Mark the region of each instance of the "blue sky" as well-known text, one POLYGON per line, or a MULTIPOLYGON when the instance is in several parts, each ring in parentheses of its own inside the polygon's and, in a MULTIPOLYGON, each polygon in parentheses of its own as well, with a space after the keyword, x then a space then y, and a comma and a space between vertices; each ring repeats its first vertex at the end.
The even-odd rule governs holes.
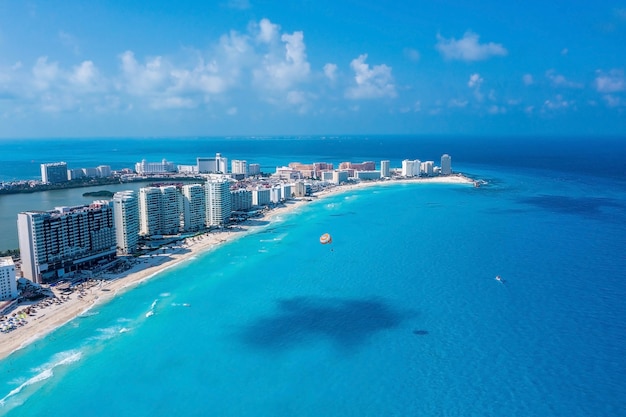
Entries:
POLYGON ((437 1, 389 2, 357 0, 297 0, 289 2, 246 0, 194 1, 86 1, 62 0, 34 1, 0 0, 0 137, 57 137, 242 135, 375 134, 558 135, 626 135, 626 1, 568 2, 437 1))

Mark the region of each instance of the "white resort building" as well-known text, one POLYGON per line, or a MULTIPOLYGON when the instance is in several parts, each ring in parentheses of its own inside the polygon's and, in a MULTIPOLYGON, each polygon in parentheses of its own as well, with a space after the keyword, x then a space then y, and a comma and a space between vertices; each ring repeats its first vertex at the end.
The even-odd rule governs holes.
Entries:
POLYGON ((12 257, 0 257, 0 301, 6 301, 15 299, 18 295, 15 267, 12 257))
POLYGON ((241 174, 245 176, 248 176, 248 166, 247 161, 243 160, 232 160, 231 163, 231 173, 234 174, 241 174))
POLYGON ((95 265, 101 261, 112 260, 116 254, 116 238, 112 204, 108 201, 94 201, 91 205, 71 207, 59 207, 51 211, 40 211, 22 212, 18 214, 18 235, 22 266, 21 270, 25 278, 37 283, 43 283, 95 265))
POLYGON ((390 161, 388 160, 383 160, 382 162, 381 160, 380 167, 381 177, 387 178, 390 177, 390 161))
POLYGON ((215 226, 222 227, 226 225, 230 220, 232 207, 231 203, 230 182, 224 179, 219 180, 209 180, 205 183, 206 201, 206 223, 207 227, 215 226))
POLYGON ((40 165, 41 171, 42 183, 47 184, 53 184, 60 183, 68 181, 68 177, 67 162, 57 162, 55 163, 45 163, 40 165))
POLYGON ((452 171, 451 162, 451 158, 452 157, 447 154, 443 154, 441 158, 441 175, 451 175, 452 171))
POLYGON ((115 193, 113 197, 113 208, 115 225, 117 250, 119 254, 124 255, 135 253, 137 250, 140 224, 139 219, 139 207, 138 198, 135 192, 130 190, 115 193))
POLYGON ((135 169, 136 173, 140 175, 153 174, 163 174, 176 172, 177 168, 175 164, 168 161, 164 159, 160 162, 147 162, 145 159, 135 164, 135 169))
POLYGON ((420 175, 421 164, 421 160, 402 160, 402 176, 407 177, 414 177, 420 175))
POLYGON ((206 196, 204 187, 200 184, 190 184, 182 186, 183 206, 183 229, 186 231, 198 231, 203 229, 206 224, 206 196))
POLYGON ((179 233, 181 228, 182 202, 182 197, 175 185, 169 185, 160 187, 144 187, 140 189, 139 200, 140 235, 147 236, 167 234, 175 234, 179 233))

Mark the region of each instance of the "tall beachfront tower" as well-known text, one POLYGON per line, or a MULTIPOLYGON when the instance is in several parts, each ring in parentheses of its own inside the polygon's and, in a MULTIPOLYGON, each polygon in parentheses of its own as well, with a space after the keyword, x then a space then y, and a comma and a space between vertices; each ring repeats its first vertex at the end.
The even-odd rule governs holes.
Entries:
POLYGON ((231 203, 232 211, 248 210, 252 208, 252 191, 245 189, 239 189, 231 191, 231 203))
POLYGON ((200 184, 190 184, 182 186, 183 206, 183 229, 186 231, 198 231, 203 229, 206 224, 206 196, 204 187, 200 184))
POLYGON ((248 176, 248 166, 247 161, 243 160, 232 160, 231 163, 231 170, 232 174, 238 174, 246 176, 248 176))
POLYGON ((421 162, 420 160, 403 160, 402 163, 402 176, 408 177, 412 177, 419 176, 420 172, 421 162))
POLYGON ((68 173, 67 166, 66 162, 58 162, 54 163, 45 163, 40 165, 41 171, 42 182, 45 184, 53 184, 60 183, 68 181, 68 173))
POLYGON ((43 283, 96 265, 101 261, 113 260, 116 255, 116 245, 115 226, 113 218, 113 207, 111 201, 94 201, 91 205, 71 207, 58 207, 51 211, 40 211, 22 212, 18 214, 18 234, 23 276, 36 283, 43 283))
POLYGON ((17 284, 15 270, 15 266, 13 261, 11 257, 0 257, 0 301, 12 300, 18 297, 17 284))
POLYGON ((161 207, 160 203, 161 195, 161 190, 157 187, 144 187, 139 190, 139 207, 140 235, 148 236, 161 233, 160 229, 161 221, 161 207))
POLYGON ((225 174, 228 173, 228 159, 224 157, 222 157, 220 153, 216 153, 216 162, 217 172, 225 174))
POLYGON ((139 214, 139 204, 137 195, 134 191, 129 190, 115 193, 112 200, 113 204, 116 236, 116 242, 118 253, 123 255, 132 254, 137 251, 139 230, 140 229, 139 214))
POLYGON ((380 165, 381 167, 381 177, 386 178, 390 177, 390 161, 388 160, 383 160, 380 165))
POLYGON ((182 211, 182 196, 179 192, 176 186, 151 187, 144 187, 140 189, 139 198, 140 235, 148 236, 166 234, 176 234, 180 232, 182 211))
POLYGON ((180 233, 182 221, 182 195, 179 191, 176 186, 172 185, 159 187, 161 194, 161 234, 175 234, 180 233))
POLYGON ((256 163, 253 163, 248 165, 248 175, 251 176, 259 175, 261 172, 260 168, 260 164, 256 163))
POLYGON ((451 164, 451 158, 448 154, 444 154, 441 158, 441 175, 451 175, 452 171, 451 164))
POLYGON ((220 180, 210 180, 205 183, 206 201, 206 223, 208 227, 214 226, 223 227, 229 222, 232 208, 231 201, 230 185, 228 181, 224 179, 220 180))

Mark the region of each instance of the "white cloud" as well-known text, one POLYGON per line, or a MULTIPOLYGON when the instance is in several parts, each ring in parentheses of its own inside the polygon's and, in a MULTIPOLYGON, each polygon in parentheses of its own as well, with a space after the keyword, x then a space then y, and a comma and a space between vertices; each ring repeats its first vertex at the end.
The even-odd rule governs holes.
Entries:
POLYGON ((147 95, 164 88, 166 80, 170 71, 169 64, 165 62, 160 56, 147 60, 145 64, 138 63, 132 51, 127 51, 120 55, 123 75, 126 81, 123 89, 127 92, 136 95, 147 95))
POLYGON ((41 57, 37 59, 37 60, 32 70, 33 78, 33 83, 35 87, 41 90, 44 90, 50 87, 56 80, 60 76, 60 72, 59 67, 57 62, 48 63, 48 57, 41 57))
POLYGON ((509 53, 502 45, 491 42, 482 44, 479 43, 479 35, 469 31, 464 34, 463 38, 456 40, 455 38, 447 39, 437 34, 438 41, 435 47, 445 59, 451 60, 478 61, 487 59, 494 56, 504 56, 509 53))
POLYGON ((287 95, 287 102, 294 105, 298 104, 302 104, 306 103, 306 99, 305 94, 301 91, 289 91, 287 95))
POLYGON ((91 92, 98 91, 102 88, 101 83, 102 85, 101 77, 98 70, 92 61, 83 61, 80 65, 75 67, 68 78, 69 82, 85 92, 91 92))
POLYGON ((544 102, 543 107, 543 111, 549 110, 547 111, 565 110, 575 108, 575 102, 572 100, 568 100, 564 99, 561 95, 558 95, 552 100, 549 99, 544 102))
POLYGON ((522 78, 523 83, 528 86, 534 84, 534 80, 532 75, 530 74, 524 74, 522 78))
POLYGON ((337 76, 337 65, 332 63, 328 63, 324 65, 323 70, 324 74, 329 80, 334 81, 336 80, 337 76))
POLYGON ((411 61, 415 62, 419 61, 420 57, 420 54, 418 50, 411 48, 405 48, 404 51, 404 55, 411 61))
POLYGON ((484 81, 482 77, 477 73, 473 73, 475 74, 471 74, 469 80, 467 84, 469 88, 473 89, 473 92, 475 97, 477 101, 482 101, 483 99, 483 95, 480 89, 483 82, 484 81))
POLYGON ((279 31, 279 26, 275 24, 271 23, 272 22, 268 19, 265 18, 260 21, 258 26, 259 28, 259 32, 257 36, 257 40, 263 43, 267 43, 268 44, 273 42, 277 39, 279 31))
POLYGON ((622 21, 626 21, 626 8, 617 8, 615 9, 614 10, 614 14, 618 19, 622 21))
POLYGON ((597 72, 597 76, 594 82, 596 88, 598 92, 603 93, 613 93, 617 92, 626 91, 626 79, 622 70, 613 69, 607 73, 600 71, 597 72))
POLYGON ((492 105, 488 107, 487 112, 490 114, 504 114, 508 111, 507 110, 505 107, 496 105, 492 105))
POLYGON ((483 80, 483 78, 477 73, 471 74, 468 82, 468 87, 472 88, 477 87, 478 87, 482 84, 483 80))
POLYGON ((310 73, 310 66, 305 53, 306 47, 303 41, 304 37, 302 32, 298 31, 291 34, 283 34, 280 39, 284 45, 284 55, 282 56, 271 51, 264 56, 259 68, 253 71, 256 84, 264 90, 287 90, 296 84, 307 80, 310 73))
POLYGON ((567 79, 563 75, 555 73, 555 70, 551 69, 546 72, 546 76, 554 87, 573 88, 584 88, 583 84, 571 81, 567 79))
POLYGON ((80 52, 79 42, 77 40, 74 36, 68 33, 63 31, 59 31, 58 35, 59 39, 63 45, 69 49, 75 54, 79 54, 80 52))
POLYGON ((393 82, 392 72, 392 68, 384 64, 376 65, 371 68, 366 62, 367 54, 362 54, 357 58, 352 60, 350 65, 355 73, 354 81, 356 85, 348 89, 345 96, 350 99, 364 99, 388 97, 395 97, 396 93, 395 86, 393 82))
POLYGON ((168 96, 164 97, 157 97, 152 99, 150 103, 151 107, 158 110, 165 109, 190 109, 196 107, 196 103, 191 99, 177 96, 168 96))
POLYGON ((602 97, 608 107, 614 108, 617 107, 621 107, 625 105, 625 103, 623 99, 619 97, 615 96, 611 94, 607 94, 602 97))
POLYGON ((179 93, 191 93, 218 94, 223 92, 229 87, 229 82, 221 77, 218 73, 220 69, 215 62, 206 64, 201 60, 192 70, 182 69, 172 69, 169 75, 171 78, 171 86, 167 89, 179 93))
POLYGON ((467 106, 468 102, 467 100, 457 99, 451 99, 448 103, 448 107, 453 108, 463 108, 467 106))

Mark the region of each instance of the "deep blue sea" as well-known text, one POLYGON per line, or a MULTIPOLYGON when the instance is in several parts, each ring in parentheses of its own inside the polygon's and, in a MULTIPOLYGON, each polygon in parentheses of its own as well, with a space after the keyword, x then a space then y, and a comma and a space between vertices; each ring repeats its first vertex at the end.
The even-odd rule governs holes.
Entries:
POLYGON ((65 160, 73 167, 109 164, 116 170, 145 158, 192 164, 196 157, 220 153, 228 158, 260 163, 269 170, 288 162, 390 160, 395 167, 405 158, 438 161, 443 152, 452 155, 453 169, 489 182, 483 187, 443 184, 398 184, 351 191, 315 201, 239 239, 165 271, 40 340, 0 361, 0 415, 19 416, 404 416, 626 416, 626 138, 492 138, 328 137, 291 140, 280 138, 1 141, 0 177, 38 177, 38 163, 65 160), (331 232, 333 244, 320 246, 319 235, 331 232), (146 316, 154 304, 154 315, 146 316))

